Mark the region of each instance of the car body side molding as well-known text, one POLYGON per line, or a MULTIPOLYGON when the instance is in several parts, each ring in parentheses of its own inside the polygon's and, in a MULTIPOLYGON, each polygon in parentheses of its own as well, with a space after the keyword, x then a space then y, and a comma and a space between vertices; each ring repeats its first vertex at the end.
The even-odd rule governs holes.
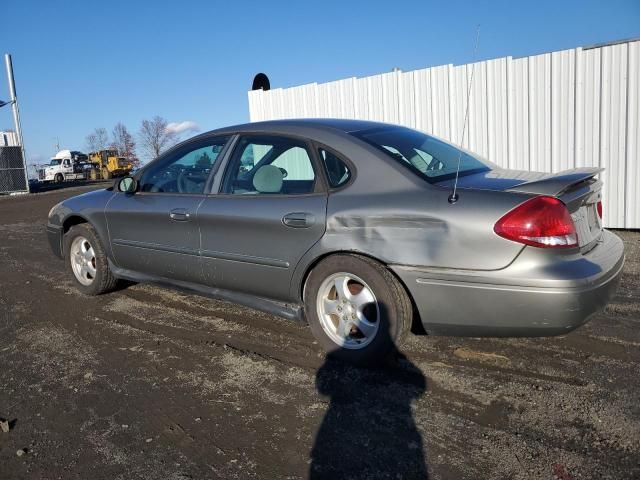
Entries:
POLYGON ((286 261, 278 259, 268 258, 248 255, 244 255, 226 252, 221 252, 206 250, 201 250, 200 255, 207 258, 213 258, 223 260, 254 264, 280 268, 289 268, 290 264, 286 261))
POLYGON ((199 254, 198 249, 178 248, 159 244, 120 239, 115 239, 111 241, 115 245, 154 250, 165 252, 175 253, 187 255, 198 256, 199 254))
POLYGON ((293 304, 280 302, 248 294, 221 289, 188 282, 150 275, 140 273, 118 267, 109 259, 109 266, 115 276, 120 279, 143 283, 151 283, 202 295, 219 300, 227 301, 238 304, 287 319, 306 324, 302 306, 299 304, 293 304))

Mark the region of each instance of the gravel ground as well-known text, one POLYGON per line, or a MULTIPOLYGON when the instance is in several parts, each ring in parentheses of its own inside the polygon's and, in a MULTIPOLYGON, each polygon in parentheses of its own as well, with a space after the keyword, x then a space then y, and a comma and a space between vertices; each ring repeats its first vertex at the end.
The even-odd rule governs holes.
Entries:
POLYGON ((619 291, 610 306, 585 326, 563 337, 531 339, 488 339, 411 336, 396 363, 380 370, 355 369, 325 361, 308 328, 239 306, 147 285, 135 285, 101 297, 85 297, 76 292, 62 262, 51 255, 44 235, 48 209, 62 199, 94 187, 77 187, 33 195, 0 199, 0 418, 9 421, 0 432, 0 479, 36 479, 371 478, 488 479, 640 479, 640 328, 640 232, 618 232, 626 244, 627 263, 619 291))

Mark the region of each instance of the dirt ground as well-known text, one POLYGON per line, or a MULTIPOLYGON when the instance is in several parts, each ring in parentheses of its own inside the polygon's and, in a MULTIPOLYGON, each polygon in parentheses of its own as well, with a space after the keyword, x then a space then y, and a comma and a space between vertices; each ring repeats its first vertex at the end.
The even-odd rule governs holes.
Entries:
POLYGON ((76 292, 61 260, 52 257, 44 234, 47 212, 56 202, 94 186, 0 199, 0 417, 9 421, 10 432, 0 431, 0 479, 54 479, 355 478, 422 478, 441 479, 640 479, 640 233, 618 232, 626 244, 627 263, 619 292, 606 311, 566 337, 532 339, 488 339, 411 336, 396 364, 380 370, 361 370, 327 362, 306 327, 239 306, 147 285, 135 285, 101 297, 85 297, 76 292))

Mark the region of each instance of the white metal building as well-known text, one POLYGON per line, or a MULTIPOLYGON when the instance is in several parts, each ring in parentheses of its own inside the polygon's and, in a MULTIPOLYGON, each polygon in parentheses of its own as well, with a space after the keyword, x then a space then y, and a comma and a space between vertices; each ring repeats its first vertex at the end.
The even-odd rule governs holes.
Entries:
POLYGON ((20 145, 17 133, 13 131, 0 131, 0 147, 11 146, 18 146, 20 145))
MULTIPOLYGON (((604 182, 604 225, 613 228, 640 228, 640 38, 614 43, 554 52, 522 58, 505 57, 476 63, 469 108, 469 121, 464 146, 505 167, 517 169, 555 172, 580 166, 600 166, 606 169, 601 176, 604 182)), ((257 90, 248 92, 251 121, 285 118, 324 117, 367 119, 405 125, 459 143, 466 106, 466 88, 473 64, 455 66, 451 64, 406 72, 398 71, 362 78, 355 77, 322 84, 315 83, 283 89, 257 90)))

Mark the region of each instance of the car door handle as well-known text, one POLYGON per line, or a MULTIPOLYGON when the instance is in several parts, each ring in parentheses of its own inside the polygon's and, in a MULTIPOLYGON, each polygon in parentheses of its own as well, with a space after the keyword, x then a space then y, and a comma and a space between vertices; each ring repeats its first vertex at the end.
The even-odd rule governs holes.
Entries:
POLYGON ((293 212, 295 213, 290 213, 284 216, 282 220, 285 225, 294 228, 307 228, 311 226, 315 223, 315 216, 309 213, 299 212, 293 212))
POLYGON ((190 214, 186 209, 182 208, 178 208, 170 211, 169 215, 172 220, 179 221, 188 221, 190 217, 190 214))

